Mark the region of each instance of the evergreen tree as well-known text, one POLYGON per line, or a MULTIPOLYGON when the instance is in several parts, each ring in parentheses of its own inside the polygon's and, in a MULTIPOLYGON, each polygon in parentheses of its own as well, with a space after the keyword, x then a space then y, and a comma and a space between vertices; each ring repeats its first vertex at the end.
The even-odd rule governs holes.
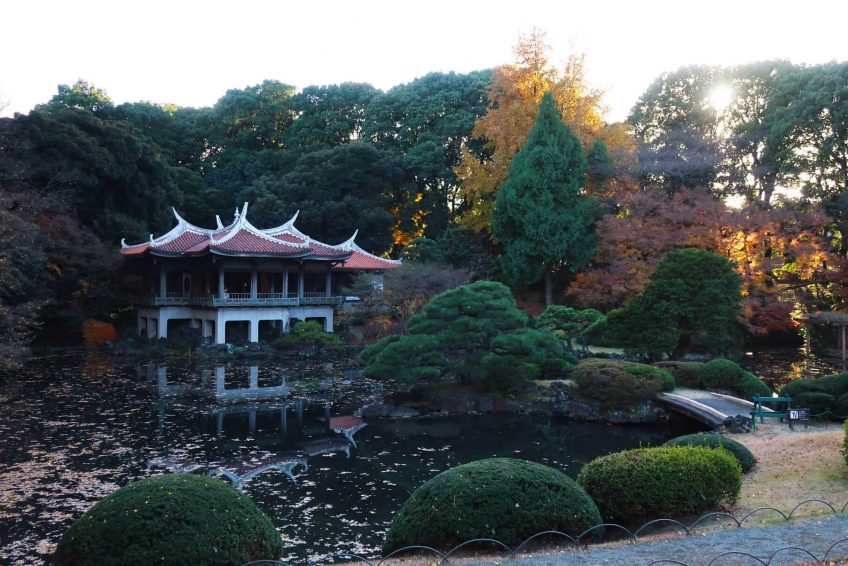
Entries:
POLYGON ((587 264, 593 253, 595 241, 591 226, 596 218, 596 205, 594 200, 581 195, 581 189, 585 180, 586 164, 580 140, 565 126, 551 93, 546 93, 542 99, 536 120, 526 142, 511 163, 508 178, 498 193, 493 219, 494 236, 504 245, 505 254, 502 259, 503 272, 514 287, 524 287, 544 277, 546 302, 549 306, 553 302, 552 273, 564 267, 574 273, 587 264))
POLYGON ((672 359, 679 359, 686 355, 694 342, 713 353, 724 353, 738 340, 739 318, 741 314, 741 277, 731 262, 721 255, 702 249, 683 248, 670 251, 657 266, 644 293, 637 296, 623 309, 616 309, 609 314, 607 336, 630 352, 657 358, 667 353, 672 359))

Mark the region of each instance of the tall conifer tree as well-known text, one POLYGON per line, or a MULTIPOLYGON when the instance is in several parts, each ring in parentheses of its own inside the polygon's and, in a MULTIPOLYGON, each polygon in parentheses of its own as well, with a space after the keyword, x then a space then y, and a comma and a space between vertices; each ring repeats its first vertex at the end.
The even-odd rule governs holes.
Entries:
POLYGON ((595 200, 581 195, 581 188, 585 182, 586 162, 580 141, 565 125, 551 93, 546 93, 542 99, 536 119, 525 144, 512 160, 507 180, 499 190, 493 217, 494 236, 504 245, 505 254, 502 259, 503 272, 514 287, 525 287, 545 277, 545 302, 549 305, 553 303, 552 276, 554 272, 564 268, 574 273, 586 265, 592 256, 595 242, 592 226, 596 216, 595 200))

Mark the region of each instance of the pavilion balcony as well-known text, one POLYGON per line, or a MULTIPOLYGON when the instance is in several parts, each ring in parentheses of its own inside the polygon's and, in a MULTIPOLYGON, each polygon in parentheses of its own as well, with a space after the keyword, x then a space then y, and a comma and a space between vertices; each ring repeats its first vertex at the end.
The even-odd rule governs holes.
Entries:
POLYGON ((338 296, 329 296, 323 292, 305 292, 301 297, 296 293, 258 293, 254 295, 248 292, 238 293, 225 293, 223 298, 211 295, 190 295, 168 292, 164 298, 159 296, 142 298, 139 302, 143 304, 162 306, 232 307, 245 306, 304 306, 327 305, 341 305, 344 301, 344 297, 338 296))

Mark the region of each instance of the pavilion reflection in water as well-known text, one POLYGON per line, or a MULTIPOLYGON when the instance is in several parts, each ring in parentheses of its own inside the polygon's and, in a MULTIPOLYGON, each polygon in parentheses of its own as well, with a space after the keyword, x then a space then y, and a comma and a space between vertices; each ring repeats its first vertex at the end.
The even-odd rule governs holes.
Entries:
POLYGON ((161 458, 150 460, 148 469, 165 470, 174 473, 201 473, 228 479, 237 488, 243 488, 245 482, 263 473, 277 470, 296 483, 295 470, 307 472, 310 458, 329 453, 341 453, 348 459, 356 445, 355 434, 367 425, 361 418, 351 415, 332 415, 331 403, 321 403, 316 415, 314 404, 309 406, 303 398, 290 399, 291 390, 285 376, 260 380, 260 367, 232 368, 221 366, 200 372, 200 379, 179 379, 177 375, 169 376, 169 366, 150 364, 144 369, 145 381, 163 402, 159 404, 159 429, 165 431, 168 401, 182 397, 197 397, 210 399, 215 402, 202 411, 204 426, 214 430, 221 446, 226 449, 228 436, 240 437, 244 432, 258 447, 275 452, 272 456, 258 459, 252 458, 229 459, 219 466, 205 462, 191 462, 161 458))

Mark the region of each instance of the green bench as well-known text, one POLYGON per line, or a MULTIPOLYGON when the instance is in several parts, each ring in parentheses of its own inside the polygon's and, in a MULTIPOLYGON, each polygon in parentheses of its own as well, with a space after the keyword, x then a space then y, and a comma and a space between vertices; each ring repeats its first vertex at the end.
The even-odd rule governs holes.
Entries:
POLYGON ((753 399, 754 406, 751 412, 752 424, 752 428, 756 428, 756 418, 759 417, 762 424, 765 418, 777 418, 789 420, 789 413, 792 408, 792 399, 788 396, 777 397, 767 396, 754 396, 753 399), (782 409, 766 410, 765 403, 778 403, 786 406, 782 409))

